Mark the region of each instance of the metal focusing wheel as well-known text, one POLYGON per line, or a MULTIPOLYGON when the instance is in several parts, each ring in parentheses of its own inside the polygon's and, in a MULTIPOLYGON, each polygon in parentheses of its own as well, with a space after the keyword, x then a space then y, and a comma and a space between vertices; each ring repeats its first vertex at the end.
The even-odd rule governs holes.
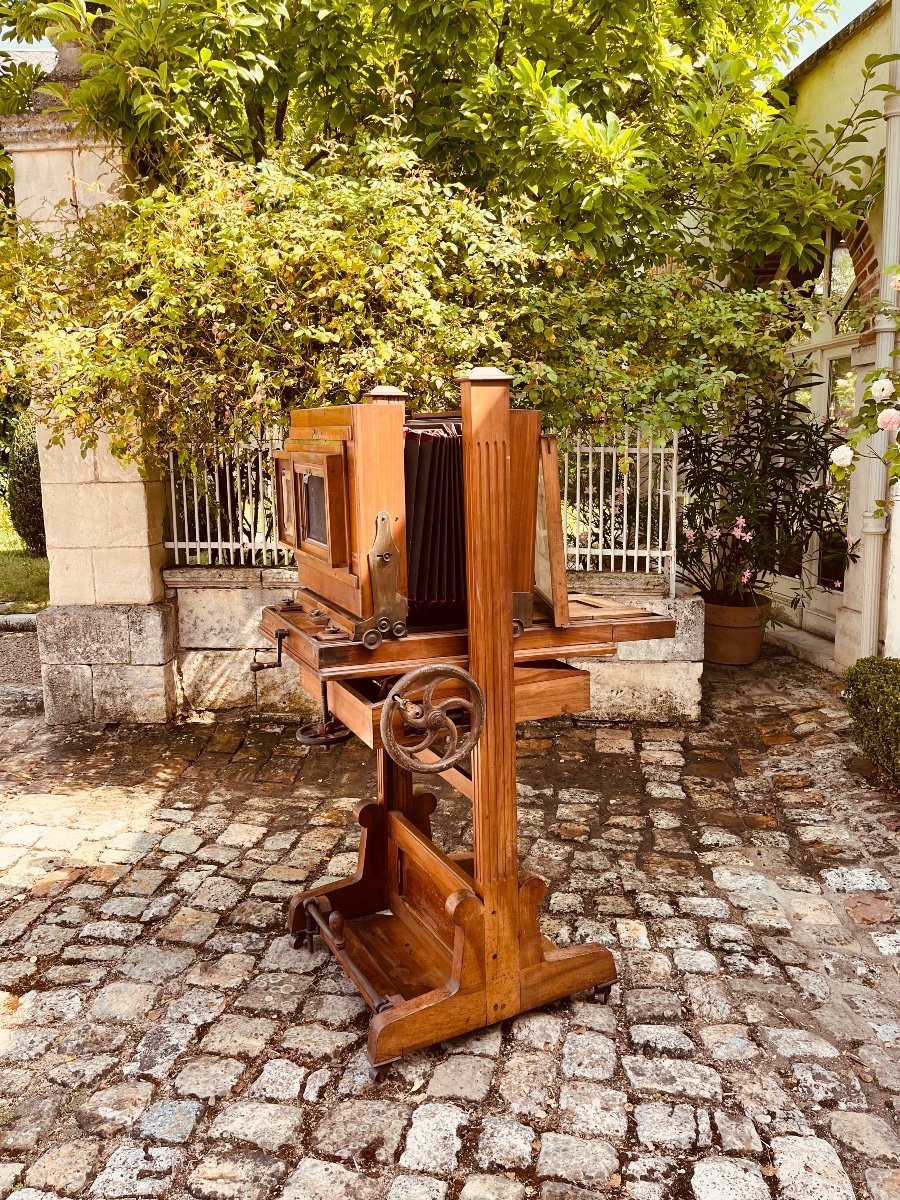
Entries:
POLYGON ((380 731, 384 747, 395 763, 408 770, 427 773, 442 772, 462 761, 472 750, 480 738, 484 725, 485 705, 483 692, 473 677, 463 669, 449 664, 435 664, 420 667, 408 672, 395 683, 383 704, 380 722, 380 731), (440 685, 454 679, 464 684, 470 693, 469 698, 452 695, 436 702, 434 694, 440 685), (435 762, 423 762, 414 757, 415 752, 428 749, 437 754, 434 743, 446 742, 443 754, 435 762), (403 728, 417 738, 402 743, 397 740, 394 717, 397 710, 401 712, 403 728), (451 713, 463 709, 469 714, 469 727, 462 738, 451 713), (407 693, 415 693, 418 698, 412 699, 407 693))

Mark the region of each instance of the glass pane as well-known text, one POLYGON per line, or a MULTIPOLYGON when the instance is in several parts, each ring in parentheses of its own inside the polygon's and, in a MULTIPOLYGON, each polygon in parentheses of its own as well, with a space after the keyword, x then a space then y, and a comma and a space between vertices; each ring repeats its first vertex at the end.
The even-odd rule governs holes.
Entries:
MULTIPOLYGON (((835 526, 832 532, 822 539, 820 544, 817 580, 820 586, 834 590, 841 590, 844 584, 845 570, 847 505, 849 497, 849 478, 839 482, 833 482, 830 494, 833 507, 835 526)), ((849 429, 849 422, 854 410, 857 375, 849 357, 831 359, 828 366, 827 416, 837 422, 839 431, 845 435, 849 429)))
POLYGON ((830 360, 829 367, 828 407, 827 416, 838 423, 839 431, 845 435, 849 430, 849 423, 854 411, 857 371, 852 368, 850 357, 830 360))
POLYGON ((305 511, 306 519, 305 538, 327 547, 327 528, 324 478, 318 475, 308 474, 304 476, 305 511))
POLYGON ((831 264, 830 297, 843 298, 855 281, 855 274, 849 250, 841 243, 832 251, 831 264))

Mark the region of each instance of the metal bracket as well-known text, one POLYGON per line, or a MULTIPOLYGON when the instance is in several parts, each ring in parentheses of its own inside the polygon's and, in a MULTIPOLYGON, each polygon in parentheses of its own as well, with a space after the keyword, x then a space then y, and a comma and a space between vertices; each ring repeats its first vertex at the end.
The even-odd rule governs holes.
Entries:
POLYGON ((390 634, 397 638, 404 637, 407 632, 406 620, 408 611, 407 600, 398 591, 400 564, 400 552, 393 540, 390 515, 386 510, 377 514, 375 539, 368 555, 373 607, 373 616, 355 626, 353 638, 356 642, 361 640, 368 649, 376 649, 381 643, 384 636, 390 634))
POLYGON ((533 624, 533 594, 529 592, 512 592, 513 634, 516 638, 533 624))

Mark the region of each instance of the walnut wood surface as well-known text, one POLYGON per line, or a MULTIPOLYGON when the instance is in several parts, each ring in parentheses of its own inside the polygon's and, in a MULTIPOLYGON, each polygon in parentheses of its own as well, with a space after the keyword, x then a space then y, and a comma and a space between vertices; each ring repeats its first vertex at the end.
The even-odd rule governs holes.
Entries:
MULTIPOLYGON (((563 712, 567 703, 587 703, 587 675, 556 662, 516 668, 516 662, 552 657, 554 649, 598 655, 611 653, 617 640, 673 635, 672 621, 581 595, 570 604, 570 626, 558 629, 547 620, 513 639, 510 494, 522 485, 512 478, 507 380, 476 375, 462 384, 463 450, 469 631, 416 633, 371 652, 345 638, 325 636, 321 619, 287 606, 265 610, 262 629, 271 638, 279 627, 288 631, 285 650, 301 664, 301 679, 327 680, 335 711, 363 734, 372 734, 377 695, 371 680, 427 662, 462 660, 483 690, 486 704, 484 731, 472 755, 471 779, 458 770, 444 774, 472 802, 473 854, 447 855, 429 837, 434 794, 413 791, 412 776, 377 749, 378 800, 356 811, 363 830, 356 874, 294 896, 287 925, 294 935, 305 930, 308 919, 374 1011, 369 1029, 368 1056, 374 1066, 577 991, 613 983, 616 971, 611 954, 602 946, 555 947, 541 936, 538 913, 547 886, 537 877, 518 873, 515 721, 546 711, 563 712)), ((296 433, 313 429, 299 420, 296 433)))
MULTIPOLYGON (((311 668, 319 678, 362 678, 404 673, 417 665, 435 661, 451 662, 464 666, 468 660, 468 634, 466 630, 440 631, 413 631, 401 639, 387 639, 372 652, 345 636, 340 639, 322 639, 320 628, 290 606, 274 606, 263 609, 261 633, 273 642, 278 628, 288 631, 283 648, 288 657, 311 668)), ((617 642, 675 637, 675 625, 673 619, 618 605, 623 615, 601 614, 595 607, 585 618, 573 615, 570 625, 562 630, 539 620, 514 641, 514 656, 516 663, 558 657, 603 657, 613 653, 617 642)))

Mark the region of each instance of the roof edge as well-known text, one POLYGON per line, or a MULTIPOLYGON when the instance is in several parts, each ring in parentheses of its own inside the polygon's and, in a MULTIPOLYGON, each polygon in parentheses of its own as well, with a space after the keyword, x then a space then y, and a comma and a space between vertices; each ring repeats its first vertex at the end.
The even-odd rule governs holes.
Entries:
POLYGON ((881 15, 882 11, 891 7, 892 0, 875 0, 867 8, 783 76, 780 84, 781 88, 796 82, 815 66, 873 22, 881 15))

